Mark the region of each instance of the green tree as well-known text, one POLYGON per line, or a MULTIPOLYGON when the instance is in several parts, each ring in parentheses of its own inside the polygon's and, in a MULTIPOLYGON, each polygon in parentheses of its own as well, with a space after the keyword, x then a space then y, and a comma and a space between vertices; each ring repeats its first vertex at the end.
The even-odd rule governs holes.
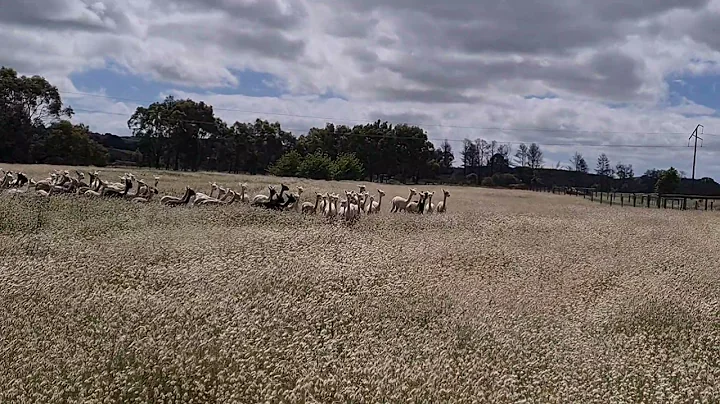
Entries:
POLYGON ((37 137, 33 146, 33 153, 39 163, 78 165, 88 165, 103 166, 107 164, 108 150, 90 138, 88 127, 82 124, 74 125, 70 121, 62 120, 51 125, 42 134, 37 137))
POLYGON ((681 179, 679 172, 673 167, 671 167, 667 170, 662 171, 660 175, 655 187, 657 193, 662 194, 666 194, 673 193, 677 188, 680 185, 681 179))
POLYGON ((332 175, 332 161, 328 155, 320 151, 318 151, 305 157, 299 167, 299 175, 306 178, 321 180, 329 180, 332 175))
POLYGON ((291 150, 282 155, 273 165, 271 165, 268 171, 273 175, 278 176, 290 177, 297 176, 302 162, 302 156, 295 150, 291 150))
POLYGON ((364 170, 362 163, 354 154, 347 153, 339 154, 332 164, 332 178, 336 180, 359 180, 363 178, 364 170))
POLYGON ((23 76, 18 77, 17 72, 13 69, 5 67, 0 67, 0 160, 10 162, 33 162, 30 151, 35 137, 43 132, 46 124, 59 121, 64 118, 72 118, 73 110, 69 107, 64 107, 57 88, 49 83, 45 78, 36 75, 31 77, 23 76))

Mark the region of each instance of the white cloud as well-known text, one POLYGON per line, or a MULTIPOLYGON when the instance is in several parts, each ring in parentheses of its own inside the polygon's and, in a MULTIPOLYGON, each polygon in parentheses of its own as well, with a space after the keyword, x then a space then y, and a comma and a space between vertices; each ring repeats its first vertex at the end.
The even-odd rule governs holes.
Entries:
MULTIPOLYGON (((720 2, 703 0, 614 1, 550 0, 544 2, 473 0, 399 0, 391 2, 376 0, 158 0, 147 2, 136 0, 30 0, 21 2, 0 0, 0 64, 16 68, 23 74, 43 74, 66 91, 76 91, 68 77, 72 73, 113 63, 129 71, 153 80, 208 89, 238 85, 233 69, 250 69, 275 75, 274 85, 291 93, 281 98, 187 94, 205 100, 217 107, 250 112, 217 110, 224 119, 252 120, 262 111, 329 118, 351 124, 378 118, 424 124, 433 139, 494 138, 500 141, 533 141, 545 143, 683 144, 698 121, 712 132, 718 122, 712 109, 686 100, 678 106, 669 106, 666 79, 674 74, 718 74, 720 43, 715 27, 720 26, 720 2), (654 135, 552 131, 499 131, 480 128, 561 128, 578 131, 623 132, 679 132, 683 135, 654 135), (347 101, 318 97, 328 91, 343 96, 347 101), (528 99, 524 96, 552 94, 557 98, 528 99)), ((115 114, 78 112, 77 119, 89 122, 96 130, 127 133, 126 121, 136 104, 104 98, 76 97, 68 100, 79 109, 108 111, 115 114)), ((606 150, 611 158, 648 166, 687 165, 684 149, 613 149, 606 150)), ((267 115, 297 132, 326 122, 322 119, 267 115)), ((708 138, 700 173, 720 174, 720 168, 707 164, 717 156, 708 138)), ((545 147, 549 154, 567 159, 573 148, 545 147)), ((587 155, 596 155, 601 149, 576 147, 587 155)))

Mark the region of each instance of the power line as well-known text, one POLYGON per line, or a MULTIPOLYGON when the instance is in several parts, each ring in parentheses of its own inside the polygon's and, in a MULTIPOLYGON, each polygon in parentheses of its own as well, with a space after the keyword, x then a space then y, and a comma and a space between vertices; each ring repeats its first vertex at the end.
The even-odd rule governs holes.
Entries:
MULTIPOLYGON (((650 144, 603 144, 581 143, 556 143, 536 142, 543 146, 550 147, 571 147, 584 148, 591 147, 614 148, 685 148, 688 147, 684 145, 650 144)), ((380 138, 410 140, 417 140, 417 138, 409 136, 392 136, 368 134, 348 133, 343 133, 342 136, 353 136, 371 138, 380 138)), ((84 109, 80 108, 74 108, 74 110, 83 112, 127 116, 127 114, 116 112, 84 109)), ((213 125, 217 122, 200 121, 192 120, 178 119, 177 122, 183 122, 197 124, 206 124, 213 125)), ((429 138, 428 136, 427 140, 441 142, 445 141, 452 142, 464 142, 464 139, 429 138)), ((518 145, 529 142, 515 141, 498 141, 497 143, 501 145, 518 145)), ((286 127, 282 129, 303 131, 307 128, 292 128, 286 127)))
MULTIPOLYGON (((583 134, 621 134, 644 135, 685 135, 687 132, 649 132, 615 131, 583 130, 564 129, 540 128, 529 127, 525 128, 489 127, 422 123, 403 122, 409 125, 425 127, 432 127, 458 129, 469 129, 504 132, 509 131, 542 132, 572 133, 583 134)), ((220 111, 236 112, 247 114, 281 116, 308 119, 313 119, 329 121, 341 121, 367 123, 368 119, 355 119, 332 117, 324 117, 308 115, 286 113, 262 111, 258 111, 215 107, 213 105, 213 110, 220 111)), ((141 103, 152 103, 158 100, 152 101, 111 96, 80 92, 58 91, 63 94, 79 95, 84 96, 126 101, 141 103)), ((720 134, 704 134, 710 136, 720 136, 720 134)))

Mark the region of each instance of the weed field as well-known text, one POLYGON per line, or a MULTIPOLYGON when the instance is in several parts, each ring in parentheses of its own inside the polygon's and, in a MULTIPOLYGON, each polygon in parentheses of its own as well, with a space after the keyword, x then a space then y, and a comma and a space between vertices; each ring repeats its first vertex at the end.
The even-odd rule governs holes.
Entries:
MULTIPOLYGON (((249 194, 266 193, 268 184, 304 185, 308 201, 314 193, 357 189, 357 184, 210 173, 161 173, 158 197, 146 204, 74 196, 0 195, 0 403, 125 402, 183 403, 332 402, 536 402, 544 403, 673 402, 720 402, 720 219, 700 212, 610 207, 572 197, 533 192, 451 187, 445 215, 389 214, 391 197, 408 194, 408 186, 364 183, 372 194, 379 187, 387 193, 379 215, 362 217, 353 226, 295 212, 265 211, 239 202, 228 206, 166 207, 158 202, 162 194, 181 195, 187 185, 209 194, 209 181, 237 188, 238 181, 248 183, 249 194)), ((2 166, 41 180, 57 166, 2 166)), ((109 179, 127 171, 104 169, 102 175, 109 179)), ((133 170, 136 176, 150 179, 156 172, 133 170)), ((441 196, 440 186, 416 186, 418 190, 430 190, 441 196)))

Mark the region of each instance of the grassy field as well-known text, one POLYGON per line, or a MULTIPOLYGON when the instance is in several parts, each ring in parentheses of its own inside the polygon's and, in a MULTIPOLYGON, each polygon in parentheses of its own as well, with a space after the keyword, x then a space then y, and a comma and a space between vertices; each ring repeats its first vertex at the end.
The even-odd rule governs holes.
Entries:
MULTIPOLYGON (((564 195, 451 187, 447 215, 389 214, 391 197, 406 194, 409 187, 381 185, 387 194, 381 214, 349 226, 291 212, 262 211, 243 205, 168 208, 155 201, 144 205, 69 196, 0 198, 0 403, 121 402, 242 402, 578 402, 719 402, 720 393, 720 259, 718 222, 701 212, 648 209, 619 209, 564 195)), ((161 173, 160 194, 181 194, 186 184, 208 193, 210 181, 232 186, 247 181, 252 195, 281 179, 204 173, 161 173)), ((355 188, 356 183, 320 182, 282 178, 290 187, 302 182, 307 193, 355 188)), ((22 169, 37 179, 46 177, 49 166, 27 166, 22 169)))

